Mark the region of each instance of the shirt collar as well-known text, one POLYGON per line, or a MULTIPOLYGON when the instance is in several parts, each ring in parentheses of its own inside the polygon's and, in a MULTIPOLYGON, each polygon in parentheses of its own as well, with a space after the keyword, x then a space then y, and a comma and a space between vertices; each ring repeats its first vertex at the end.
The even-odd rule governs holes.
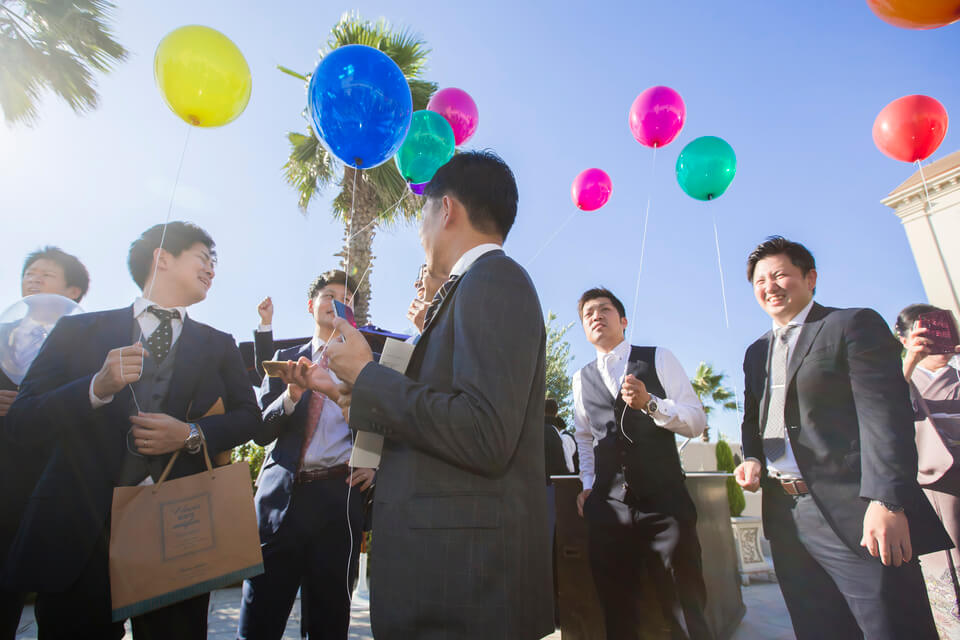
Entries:
MULTIPOLYGON (((799 326, 804 324, 811 310, 814 303, 812 298, 809 303, 792 319, 786 324, 799 326)), ((773 330, 775 331, 780 328, 776 321, 773 321, 772 326, 773 330)))
POLYGON ((629 353, 630 346, 627 340, 623 339, 610 351, 605 353, 597 349, 597 357, 600 362, 606 362, 612 358, 614 358, 618 361, 626 359, 629 353))
POLYGON ((155 306, 167 310, 175 310, 179 311, 181 321, 185 320, 187 313, 187 308, 182 306, 175 307, 171 309, 168 309, 157 304, 141 296, 136 298, 133 306, 134 318, 140 318, 145 313, 150 306, 155 306))
POLYGON ((494 243, 485 243, 476 246, 466 251, 457 261, 451 269, 450 276, 462 276, 469 267, 480 257, 485 254, 495 250, 502 250, 502 246, 494 243))
POLYGON ((312 354, 314 357, 321 352, 327 342, 314 336, 311 340, 312 354))

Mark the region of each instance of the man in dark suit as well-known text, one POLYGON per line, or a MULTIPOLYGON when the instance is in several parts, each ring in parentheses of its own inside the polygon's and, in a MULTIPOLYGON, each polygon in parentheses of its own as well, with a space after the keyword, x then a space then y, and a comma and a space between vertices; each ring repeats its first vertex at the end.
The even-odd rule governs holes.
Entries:
MULTIPOLYGON (((211 455, 251 439, 261 426, 260 413, 233 337, 188 318, 185 308, 205 298, 214 276, 214 241, 200 228, 188 223, 170 222, 161 246, 164 225, 155 225, 132 244, 127 262, 134 280, 144 292, 130 307, 62 318, 48 338, 30 370, 8 415, 4 435, 19 448, 49 442, 54 451, 29 501, 4 569, 6 587, 39 592, 36 613, 41 638, 122 638, 123 623, 112 623, 108 560, 111 503, 114 487, 154 483, 174 452, 183 449, 169 476, 175 478, 205 470, 201 447, 205 440, 211 455), (212 409, 222 406, 225 413, 203 417, 212 409)), ((132 619, 135 639, 205 639, 209 594, 203 594, 132 619)))
POLYGON ((426 189, 420 236, 429 265, 450 274, 425 315, 424 328, 404 375, 375 363, 364 337, 339 318, 334 325, 344 333, 345 343, 333 343, 328 350, 331 371, 351 387, 350 427, 386 436, 375 497, 371 567, 371 618, 374 635, 380 640, 475 638, 533 640, 554 630, 543 456, 543 404, 545 396, 545 329, 538 296, 526 272, 500 248, 516 216, 517 190, 511 170, 490 151, 459 154, 438 170, 426 189))
MULTIPOLYGON (((19 450, 5 439, 5 417, 17 394, 17 385, 0 370, 0 488, 0 573, 21 519, 25 505, 49 457, 49 447, 31 447, 28 451, 19 450)), ((79 303, 89 288, 89 274, 78 258, 51 245, 28 254, 24 262, 21 277, 21 295, 54 294, 69 298, 79 303)), ((0 640, 13 640, 19 623, 26 594, 18 590, 10 591, 0 587, 0 640)), ((0 339, 7 340, 9 334, 0 330, 0 339)))
POLYGON ((870 309, 841 309, 824 307, 812 301, 818 279, 813 256, 803 245, 774 236, 758 246, 748 259, 748 274, 758 302, 773 320, 774 328, 749 347, 744 359, 745 399, 742 438, 745 461, 734 471, 739 485, 754 492, 762 485, 764 530, 770 541, 775 569, 798 638, 934 639, 938 638, 916 555, 949 548, 951 542, 917 483, 917 455, 909 391, 901 373, 900 347, 879 314, 870 309))
POLYGON ((262 362, 270 358, 275 352, 272 327, 272 321, 274 310, 272 299, 268 296, 261 301, 258 305, 257 310, 260 317, 260 322, 254 333, 254 358, 256 370, 261 380, 265 374, 263 369, 262 362))
POLYGON ((261 400, 265 427, 255 440, 262 445, 277 441, 263 467, 255 499, 261 539, 265 572, 245 581, 238 636, 241 640, 279 640, 282 636, 299 587, 303 586, 301 606, 306 623, 305 630, 310 639, 346 640, 348 634, 351 593, 356 580, 363 518, 363 492, 372 484, 373 469, 348 469, 353 437, 337 403, 339 380, 325 369, 323 354, 326 343, 333 337, 334 301, 345 302, 347 289, 356 290, 343 271, 330 271, 316 278, 308 288, 307 309, 314 323, 313 339, 305 344, 278 351, 273 360, 288 361, 288 370, 316 362, 320 367, 321 390, 306 390, 290 381, 290 375, 264 378, 261 400))

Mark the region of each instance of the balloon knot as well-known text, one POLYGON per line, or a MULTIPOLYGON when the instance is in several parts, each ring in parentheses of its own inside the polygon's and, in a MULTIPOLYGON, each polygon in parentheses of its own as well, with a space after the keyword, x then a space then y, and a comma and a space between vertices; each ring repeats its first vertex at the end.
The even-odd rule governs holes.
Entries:
POLYGON ((187 116, 189 123, 193 125, 194 126, 200 126, 200 119, 196 116, 191 114, 187 116))

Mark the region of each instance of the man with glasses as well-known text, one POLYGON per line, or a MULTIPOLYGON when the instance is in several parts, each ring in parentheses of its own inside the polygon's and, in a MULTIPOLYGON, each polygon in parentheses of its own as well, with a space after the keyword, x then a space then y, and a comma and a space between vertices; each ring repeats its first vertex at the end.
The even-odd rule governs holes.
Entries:
MULTIPOLYGON (((191 223, 173 222, 148 229, 131 246, 127 260, 131 276, 144 293, 126 308, 62 318, 51 333, 22 384, 20 393, 7 415, 6 436, 20 448, 49 443, 54 452, 27 506, 4 572, 6 586, 39 593, 35 610, 41 638, 123 638, 123 622, 112 623, 108 556, 113 487, 155 483, 174 452, 185 449, 172 468, 171 479, 205 470, 201 449, 205 440, 211 456, 250 440, 263 425, 239 350, 231 336, 190 319, 186 308, 205 299, 214 277, 216 255, 211 237, 191 223)), ((132 618, 134 639, 205 639, 209 593, 132 618)))

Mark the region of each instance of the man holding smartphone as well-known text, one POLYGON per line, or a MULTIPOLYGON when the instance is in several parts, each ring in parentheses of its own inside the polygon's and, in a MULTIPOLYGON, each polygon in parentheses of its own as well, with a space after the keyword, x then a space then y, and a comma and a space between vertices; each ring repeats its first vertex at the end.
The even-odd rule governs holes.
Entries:
POLYGON ((356 284, 339 269, 321 274, 310 284, 306 307, 314 322, 313 338, 309 342, 277 352, 273 361, 286 361, 284 365, 265 364, 268 370, 261 389, 264 429, 256 440, 261 446, 277 440, 264 465, 255 499, 265 572, 244 582, 238 639, 281 639, 299 587, 304 587, 300 598, 309 638, 345 640, 348 634, 350 597, 356 578, 363 518, 363 492, 372 485, 374 470, 348 468, 352 447, 352 435, 338 405, 340 380, 326 368, 325 351, 330 340, 338 340, 333 325, 337 307, 344 308, 356 284), (317 376, 324 382, 314 391, 292 383, 293 371, 316 363, 324 371, 317 376))

